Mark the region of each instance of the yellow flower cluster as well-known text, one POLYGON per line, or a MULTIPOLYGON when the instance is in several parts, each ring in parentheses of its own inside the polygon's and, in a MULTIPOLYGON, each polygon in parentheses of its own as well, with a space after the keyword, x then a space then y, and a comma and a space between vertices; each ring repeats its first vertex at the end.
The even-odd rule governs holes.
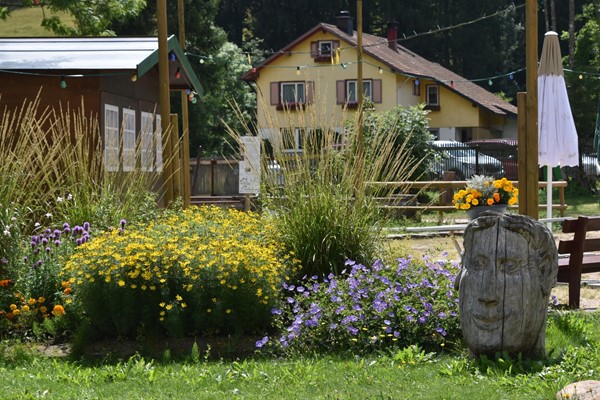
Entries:
POLYGON ((282 247, 274 238, 274 228, 270 221, 256 214, 215 207, 191 207, 182 211, 170 213, 144 227, 133 227, 121 234, 116 230, 106 233, 79 247, 63 268, 63 279, 73 282, 73 292, 78 293, 77 286, 101 283, 121 289, 155 293, 161 298, 159 320, 163 320, 166 313, 172 309, 185 309, 193 300, 194 294, 200 291, 235 291, 247 286, 252 289, 257 303, 267 304, 273 299, 283 277, 296 262, 288 256, 282 256, 282 247))
POLYGON ((454 194, 453 203, 457 209, 466 210, 472 207, 483 206, 489 206, 497 204, 502 204, 513 205, 517 203, 518 199, 518 189, 514 187, 513 182, 505 178, 494 180, 490 177, 480 176, 475 176, 467 182, 467 187, 454 194))

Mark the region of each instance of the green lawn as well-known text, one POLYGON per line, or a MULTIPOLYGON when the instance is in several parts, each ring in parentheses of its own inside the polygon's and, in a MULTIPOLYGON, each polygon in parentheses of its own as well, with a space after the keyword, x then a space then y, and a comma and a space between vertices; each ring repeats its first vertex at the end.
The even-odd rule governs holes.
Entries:
POLYGON ((46 7, 43 11, 41 7, 32 7, 14 10, 6 20, 0 20, 0 37, 41 37, 56 36, 55 34, 41 26, 41 22, 44 14, 47 16, 52 16, 56 15, 64 21, 72 21, 72 19, 67 13, 58 13, 50 12, 46 7))
POLYGON ((298 357, 293 359, 259 356, 233 361, 223 359, 215 361, 195 349, 175 361, 166 354, 157 361, 137 355, 117 362, 106 358, 93 361, 70 360, 66 357, 54 358, 31 353, 24 345, 0 344, 0 372, 5 383, 0 386, 0 399, 50 398, 55 399, 228 399, 232 398, 299 399, 484 399, 548 399, 569 383, 587 379, 600 379, 600 318, 599 314, 553 312, 549 318, 546 345, 548 357, 545 361, 528 361, 504 356, 495 361, 471 359, 462 345, 451 353, 435 354, 412 348, 364 356, 347 355, 298 357))

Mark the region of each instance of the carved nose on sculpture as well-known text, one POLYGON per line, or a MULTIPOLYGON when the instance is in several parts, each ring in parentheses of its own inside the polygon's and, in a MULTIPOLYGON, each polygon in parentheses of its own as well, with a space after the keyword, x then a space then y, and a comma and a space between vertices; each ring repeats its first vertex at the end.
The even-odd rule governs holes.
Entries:
POLYGON ((495 305, 498 300, 498 295, 496 290, 496 286, 495 265, 490 265, 484 270, 483 277, 481 283, 482 287, 478 295, 478 301, 487 305, 495 305))

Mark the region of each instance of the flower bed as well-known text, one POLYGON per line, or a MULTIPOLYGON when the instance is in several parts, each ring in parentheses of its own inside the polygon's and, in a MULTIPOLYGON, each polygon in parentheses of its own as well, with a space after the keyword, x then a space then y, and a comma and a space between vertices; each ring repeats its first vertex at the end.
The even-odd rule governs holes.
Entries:
POLYGON ((268 326, 270 309, 274 303, 279 285, 293 266, 293 261, 281 253, 279 244, 273 237, 272 227, 269 221, 255 214, 210 207, 191 208, 177 213, 173 212, 147 225, 111 230, 80 247, 63 269, 63 279, 71 283, 74 296, 74 307, 78 308, 95 333, 107 336, 135 337, 141 334, 168 334, 174 336, 201 334, 251 333, 268 326))

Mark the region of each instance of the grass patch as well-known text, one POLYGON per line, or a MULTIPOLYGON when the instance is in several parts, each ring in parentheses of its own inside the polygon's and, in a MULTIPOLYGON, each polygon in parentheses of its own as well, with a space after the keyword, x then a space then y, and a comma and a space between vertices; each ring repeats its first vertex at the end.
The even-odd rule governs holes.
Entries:
POLYGON ((72 17, 67 13, 50 11, 49 9, 40 7, 30 7, 17 9, 11 12, 10 16, 4 21, 0 21, 0 37, 53 37, 58 35, 40 25, 44 16, 49 17, 55 16, 59 18, 68 26, 74 26, 72 17))
POLYGON ((130 398, 156 399, 160 398, 197 399, 245 398, 294 399, 308 398, 317 399, 463 399, 468 398, 505 399, 509 398, 528 399, 554 398, 554 394, 569 383, 585 379, 600 379, 600 372, 595 368, 600 360, 598 349, 600 342, 600 318, 597 313, 550 313, 546 340, 549 357, 546 361, 531 361, 499 357, 495 360, 471 360, 464 349, 451 353, 428 353, 415 346, 402 349, 390 349, 362 357, 347 355, 309 356, 290 359, 252 358, 233 361, 213 360, 192 346, 182 360, 172 360, 168 351, 159 359, 151 359, 136 355, 126 359, 88 363, 67 358, 53 358, 36 354, 21 344, 9 346, 5 343, 0 345, 0 369, 6 382, 20 382, 0 386, 0 398, 7 399, 46 397, 56 399, 79 398, 121 398, 125 391, 130 398))

